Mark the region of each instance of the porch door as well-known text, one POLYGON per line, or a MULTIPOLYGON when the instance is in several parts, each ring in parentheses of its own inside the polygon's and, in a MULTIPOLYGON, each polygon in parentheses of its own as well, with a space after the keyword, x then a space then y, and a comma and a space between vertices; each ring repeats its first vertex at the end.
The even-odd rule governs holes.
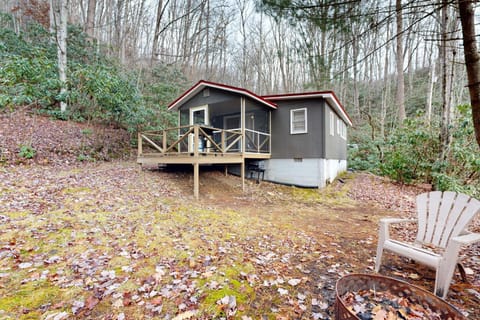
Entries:
MULTIPOLYGON (((225 116, 224 119, 224 129, 237 129, 239 132, 241 129, 241 120, 240 115, 233 115, 231 116, 225 116)), ((234 144, 230 150, 230 151, 237 152, 241 151, 241 141, 238 141, 235 145, 234 144)), ((227 145, 229 145, 231 141, 237 137, 237 135, 229 133, 227 133, 226 136, 227 145)))
MULTIPOLYGON (((208 118, 209 120, 208 111, 208 105, 204 105, 202 106, 190 108, 190 116, 189 121, 190 125, 196 125, 194 124, 203 125, 209 125, 209 123, 208 118)), ((190 134, 188 138, 189 142, 189 152, 194 152, 194 134, 190 134)), ((206 146, 204 144, 204 139, 200 138, 200 142, 199 140, 200 145, 198 146, 199 150, 199 151, 203 152, 206 146)))

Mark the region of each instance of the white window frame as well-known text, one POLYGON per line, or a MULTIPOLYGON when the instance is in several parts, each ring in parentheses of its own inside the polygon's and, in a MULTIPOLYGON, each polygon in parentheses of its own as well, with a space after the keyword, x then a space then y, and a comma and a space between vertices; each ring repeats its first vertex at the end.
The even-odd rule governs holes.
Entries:
POLYGON ((333 112, 331 110, 330 113, 330 135, 333 136, 335 135, 335 116, 333 112))
POLYGON ((307 128, 308 121, 308 117, 307 108, 298 108, 296 109, 291 109, 290 112, 290 134, 303 134, 308 133, 308 126, 307 128), (298 111, 303 111, 304 115, 304 129, 302 130, 294 130, 293 121, 294 118, 293 115, 296 112, 300 112, 298 111))
POLYGON ((345 140, 346 140, 346 125, 342 120, 339 122, 340 126, 340 137, 345 140))

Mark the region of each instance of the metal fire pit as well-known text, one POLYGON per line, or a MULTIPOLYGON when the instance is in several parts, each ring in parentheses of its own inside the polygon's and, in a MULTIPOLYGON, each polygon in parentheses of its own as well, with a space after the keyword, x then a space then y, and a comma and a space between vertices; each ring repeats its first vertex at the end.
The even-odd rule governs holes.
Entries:
POLYGON ((445 301, 431 293, 421 288, 393 278, 378 275, 358 274, 351 274, 343 277, 337 281, 336 285, 335 320, 341 320, 360 319, 346 307, 342 297, 348 292, 373 289, 379 291, 388 291, 400 297, 407 297, 412 302, 429 308, 433 311, 440 314, 441 319, 450 320, 462 320, 466 319, 460 312, 451 305, 445 301))

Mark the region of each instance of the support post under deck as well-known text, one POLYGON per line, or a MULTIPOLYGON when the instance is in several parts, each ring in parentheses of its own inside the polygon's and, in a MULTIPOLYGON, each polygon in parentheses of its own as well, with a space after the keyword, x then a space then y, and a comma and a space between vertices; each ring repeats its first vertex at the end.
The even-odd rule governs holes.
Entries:
POLYGON ((243 161, 241 163, 241 172, 242 186, 242 190, 244 193, 245 189, 245 159, 243 159, 243 161))
POLYGON ((199 200, 199 163, 195 163, 193 164, 194 168, 194 195, 195 199, 199 200))

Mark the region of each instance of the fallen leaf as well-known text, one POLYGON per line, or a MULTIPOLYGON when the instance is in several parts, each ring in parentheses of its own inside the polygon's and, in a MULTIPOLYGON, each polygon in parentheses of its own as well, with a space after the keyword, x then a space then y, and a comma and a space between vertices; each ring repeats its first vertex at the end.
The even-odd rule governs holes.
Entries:
POLYGON ((408 275, 408 279, 409 278, 413 280, 417 280, 421 278, 420 275, 419 275, 415 273, 411 273, 408 275))
POLYGON ((288 290, 282 288, 278 288, 277 292, 278 291, 280 295, 288 295, 288 290))
POLYGON ((85 303, 85 307, 90 310, 91 310, 99 303, 99 299, 93 296, 90 296, 86 299, 85 303))
POLYGON ((198 310, 190 310, 185 312, 184 312, 176 316, 171 320, 182 320, 189 319, 195 316, 198 312, 198 310))

